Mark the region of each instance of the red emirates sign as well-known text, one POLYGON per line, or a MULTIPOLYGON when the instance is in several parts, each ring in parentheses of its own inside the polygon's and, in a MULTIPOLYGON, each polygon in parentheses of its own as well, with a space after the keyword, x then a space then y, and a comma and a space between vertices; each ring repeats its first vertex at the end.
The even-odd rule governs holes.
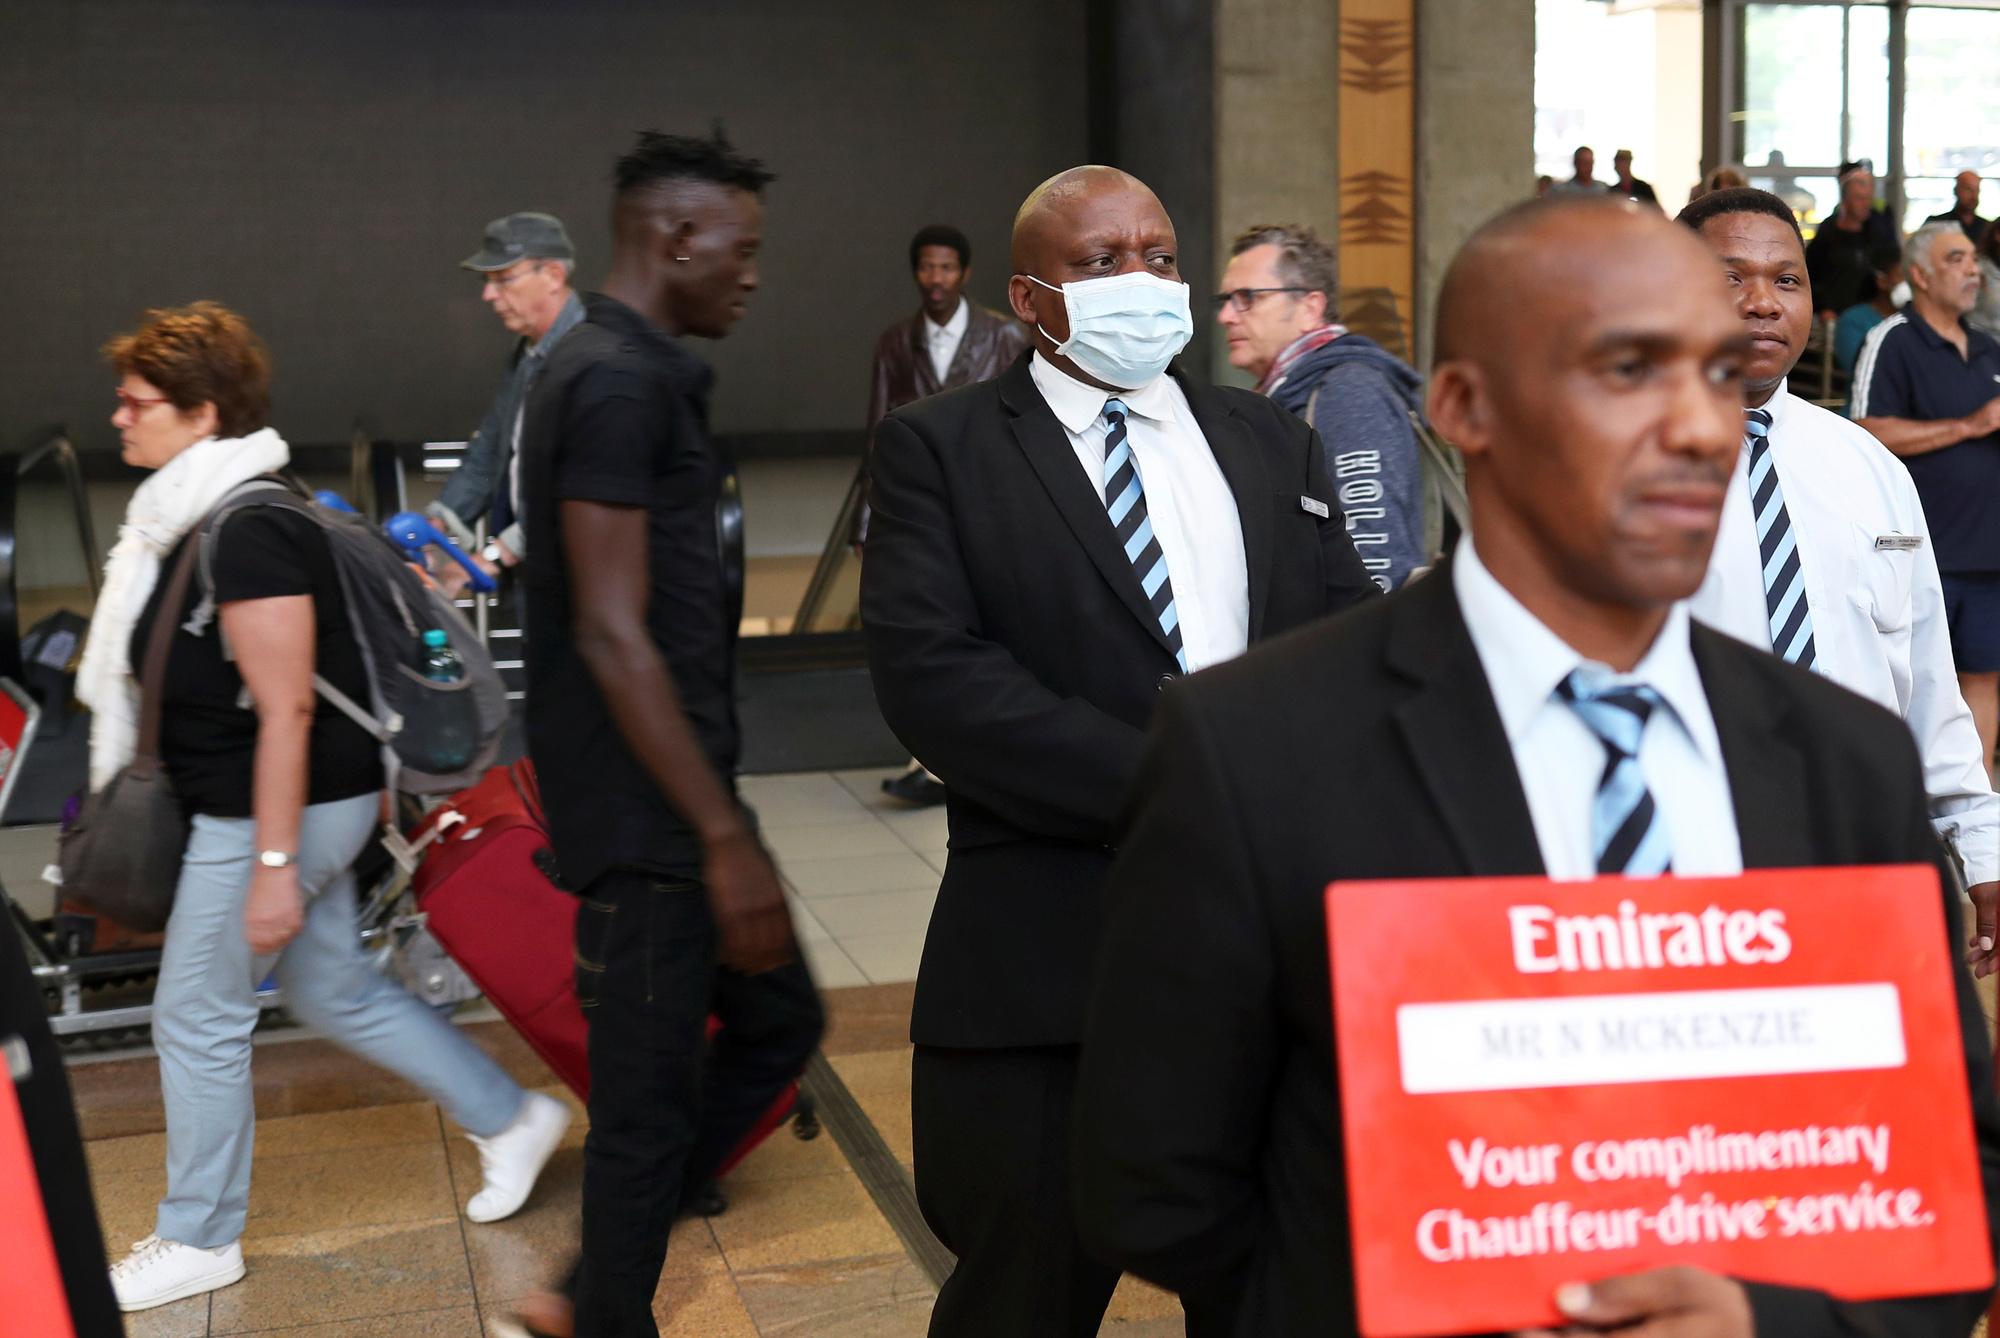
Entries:
POLYGON ((1678 1262, 1853 1299, 1979 1289, 1993 1278, 1948 944, 1935 870, 1917 866, 1751 872, 1736 878, 1625 880, 1482 879, 1333 884, 1326 894, 1360 1326, 1372 1338, 1559 1325, 1554 1288, 1678 1262))

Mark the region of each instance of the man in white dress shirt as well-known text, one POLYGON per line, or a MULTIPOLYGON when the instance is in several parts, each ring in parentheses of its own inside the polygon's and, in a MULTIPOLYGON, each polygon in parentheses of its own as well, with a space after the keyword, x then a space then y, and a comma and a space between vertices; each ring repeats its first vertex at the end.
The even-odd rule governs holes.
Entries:
POLYGON ((1921 503, 1905 465, 1859 425, 1788 392, 1786 378, 1804 349, 1814 315, 1800 232, 1788 205, 1768 192, 1742 187, 1704 195, 1679 215, 1722 259, 1726 283, 1754 344, 1745 379, 1747 415, 1741 463, 1726 504, 1709 574, 1690 606, 1696 618, 1854 690, 1901 716, 1911 728, 1922 757, 1933 825, 1961 859, 1978 910, 1970 954, 1977 975, 1992 974, 1995 902, 2000 893, 2000 805, 1982 764, 1980 740, 1955 675, 1941 583, 1921 503))

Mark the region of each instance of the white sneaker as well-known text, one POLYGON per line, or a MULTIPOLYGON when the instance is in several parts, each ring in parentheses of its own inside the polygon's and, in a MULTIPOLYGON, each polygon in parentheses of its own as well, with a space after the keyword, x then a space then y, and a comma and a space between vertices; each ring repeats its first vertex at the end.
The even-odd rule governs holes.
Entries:
POLYGON ((242 1279, 246 1273, 239 1241, 210 1251, 151 1235, 133 1245, 131 1252, 109 1271, 119 1309, 129 1312, 152 1308, 228 1286, 242 1279))
POLYGON ((544 1165, 556 1149, 571 1122, 571 1111, 562 1102, 532 1091, 526 1094, 521 1112, 507 1128, 488 1138, 468 1136, 480 1153, 483 1177, 482 1189, 470 1199, 465 1210, 467 1218, 476 1223, 494 1222, 510 1216, 525 1203, 544 1165))

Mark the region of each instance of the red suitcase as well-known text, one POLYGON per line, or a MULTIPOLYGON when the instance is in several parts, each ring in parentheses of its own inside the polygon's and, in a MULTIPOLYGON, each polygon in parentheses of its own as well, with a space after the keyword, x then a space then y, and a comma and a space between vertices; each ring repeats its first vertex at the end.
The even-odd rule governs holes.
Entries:
MULTIPOLYGON (((408 838, 422 850, 411 885, 430 932, 539 1055, 580 1098, 588 1098, 587 1024, 574 992, 574 926, 578 901, 554 882, 555 865, 543 822, 534 769, 526 759, 489 772, 484 779, 432 811, 408 838)), ((819 1132, 814 1114, 793 1083, 716 1173, 731 1168, 796 1111, 795 1133, 807 1139, 819 1132)), ((711 1017, 711 1036, 720 1025, 711 1017)))

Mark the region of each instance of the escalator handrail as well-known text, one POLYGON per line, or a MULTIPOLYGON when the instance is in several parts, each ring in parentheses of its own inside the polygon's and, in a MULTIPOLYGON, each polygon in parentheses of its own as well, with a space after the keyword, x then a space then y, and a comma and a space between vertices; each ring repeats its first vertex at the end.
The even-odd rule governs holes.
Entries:
POLYGON ((792 628, 795 634, 814 630, 812 625, 827 597, 840 564, 849 557, 856 518, 866 494, 868 461, 865 456, 860 462, 801 601, 792 628))
POLYGON ((94 521, 77 451, 65 428, 55 425, 37 447, 19 455, 14 477, 24 477, 47 459, 54 458, 62 475, 79 536, 84 568, 93 603, 100 592, 102 575, 100 567, 101 558, 95 535, 94 521))

